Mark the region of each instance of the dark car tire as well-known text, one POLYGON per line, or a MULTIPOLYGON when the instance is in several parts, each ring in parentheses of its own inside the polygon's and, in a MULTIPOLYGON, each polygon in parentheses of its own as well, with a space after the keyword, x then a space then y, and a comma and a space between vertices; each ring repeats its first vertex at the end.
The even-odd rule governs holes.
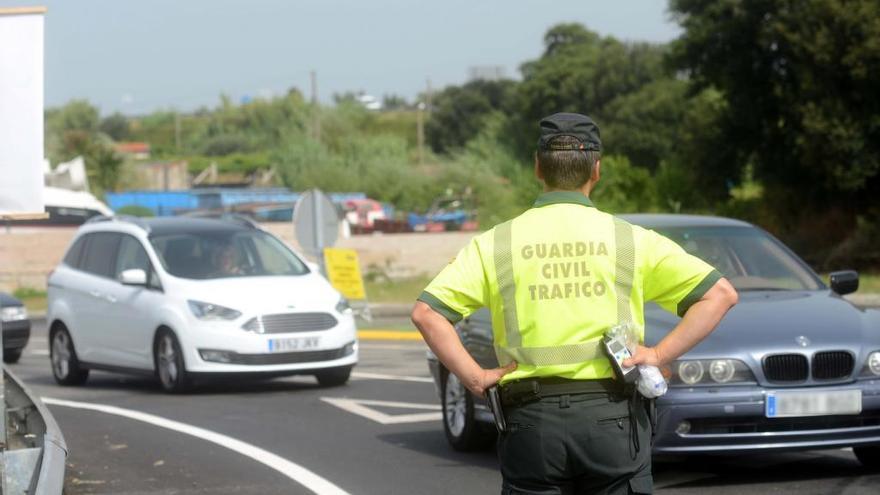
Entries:
POLYGON ((331 368, 314 373, 319 384, 324 387, 333 387, 345 385, 348 381, 351 375, 352 367, 350 366, 345 366, 343 367, 331 368))
POLYGON ((20 347, 19 349, 3 349, 3 362, 12 364, 17 363, 20 359, 23 351, 20 347))
POLYGON ((58 327, 55 331, 51 333, 50 342, 50 360, 54 378, 58 384, 67 386, 80 385, 86 382, 89 374, 89 370, 81 366, 73 343, 69 333, 63 325, 58 327))
POLYGON ((857 458, 864 467, 873 470, 880 470, 880 446, 863 446, 859 447, 854 447, 853 450, 857 458))
POLYGON ((497 435, 494 425, 477 422, 475 415, 474 398, 455 375, 444 369, 441 373, 441 395, 443 426, 446 437, 453 449, 464 452, 482 450, 487 449, 494 441, 497 435))
POLYGON ((162 329, 157 334, 154 345, 154 360, 156 377, 165 392, 172 393, 183 393, 192 389, 192 378, 186 368, 180 344, 174 332, 167 329, 162 329))

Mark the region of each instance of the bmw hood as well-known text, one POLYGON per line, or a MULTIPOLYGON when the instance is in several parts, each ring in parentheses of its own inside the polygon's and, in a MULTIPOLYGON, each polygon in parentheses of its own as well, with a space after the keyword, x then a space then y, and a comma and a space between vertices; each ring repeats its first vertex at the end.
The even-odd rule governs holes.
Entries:
POLYGON ((246 315, 254 313, 270 313, 300 311, 327 311, 334 308, 340 297, 339 293, 320 275, 311 273, 300 276, 237 277, 207 280, 190 280, 180 281, 182 290, 178 293, 187 299, 222 305, 240 311, 246 315))
MULTIPOLYGON (((860 309, 830 291, 741 291, 738 306, 732 309, 712 334, 688 353, 689 357, 716 357, 721 353, 729 356, 732 352, 759 349, 796 349, 805 344, 812 349, 858 348, 863 345, 872 345, 880 349, 880 312, 860 309)), ((679 318, 652 304, 646 307, 646 343, 653 346, 674 327, 679 318)))

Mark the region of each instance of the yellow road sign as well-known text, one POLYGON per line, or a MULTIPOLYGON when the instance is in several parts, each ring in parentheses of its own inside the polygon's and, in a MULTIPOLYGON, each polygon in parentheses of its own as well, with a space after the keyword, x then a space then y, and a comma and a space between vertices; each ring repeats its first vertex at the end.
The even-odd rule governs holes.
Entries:
POLYGON ((361 300, 366 299, 365 291, 363 281, 360 270, 357 252, 353 249, 331 248, 324 248, 324 254, 325 264, 328 278, 333 287, 340 291, 345 298, 355 300, 361 300))

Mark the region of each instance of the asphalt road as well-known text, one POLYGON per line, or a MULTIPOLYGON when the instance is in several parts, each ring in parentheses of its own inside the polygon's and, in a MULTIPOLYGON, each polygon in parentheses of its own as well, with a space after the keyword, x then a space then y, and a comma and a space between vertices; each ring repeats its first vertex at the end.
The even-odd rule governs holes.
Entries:
MULTIPOLYGON (((422 342, 364 341, 361 345, 361 362, 352 381, 342 388, 319 388, 312 378, 302 377, 269 381, 210 384, 189 395, 166 396, 152 380, 94 372, 85 387, 59 387, 53 381, 49 367, 45 324, 37 320, 30 343, 20 363, 9 367, 37 393, 46 399, 65 436, 70 451, 65 493, 270 494, 328 493, 373 494, 470 494, 499 493, 500 480, 493 451, 468 454, 456 453, 447 446, 439 420, 438 402, 425 363, 422 342)), ((863 469, 849 450, 834 450, 790 454, 726 457, 691 457, 663 460, 655 464, 656 493, 669 494, 737 493, 846 494, 878 493, 880 475, 863 469)))

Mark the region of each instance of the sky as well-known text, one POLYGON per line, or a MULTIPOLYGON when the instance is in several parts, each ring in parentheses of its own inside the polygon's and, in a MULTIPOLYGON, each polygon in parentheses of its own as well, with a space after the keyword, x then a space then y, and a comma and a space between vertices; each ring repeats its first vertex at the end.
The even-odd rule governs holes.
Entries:
POLYGON ((471 66, 502 66, 507 76, 518 79, 520 63, 541 56, 543 35, 549 27, 561 22, 578 22, 599 33, 633 41, 665 42, 677 37, 681 29, 668 17, 666 0, 372 0, 0 0, 0 7, 43 5, 48 7, 45 23, 45 106, 59 106, 74 98, 85 98, 98 106, 104 115, 117 111, 132 115, 163 109, 189 110, 217 104, 222 93, 237 101, 283 94, 293 86, 310 96, 310 71, 316 71, 319 100, 330 103, 335 92, 362 91, 377 96, 396 94, 411 99, 425 89, 429 78, 434 89, 466 82, 471 66))

